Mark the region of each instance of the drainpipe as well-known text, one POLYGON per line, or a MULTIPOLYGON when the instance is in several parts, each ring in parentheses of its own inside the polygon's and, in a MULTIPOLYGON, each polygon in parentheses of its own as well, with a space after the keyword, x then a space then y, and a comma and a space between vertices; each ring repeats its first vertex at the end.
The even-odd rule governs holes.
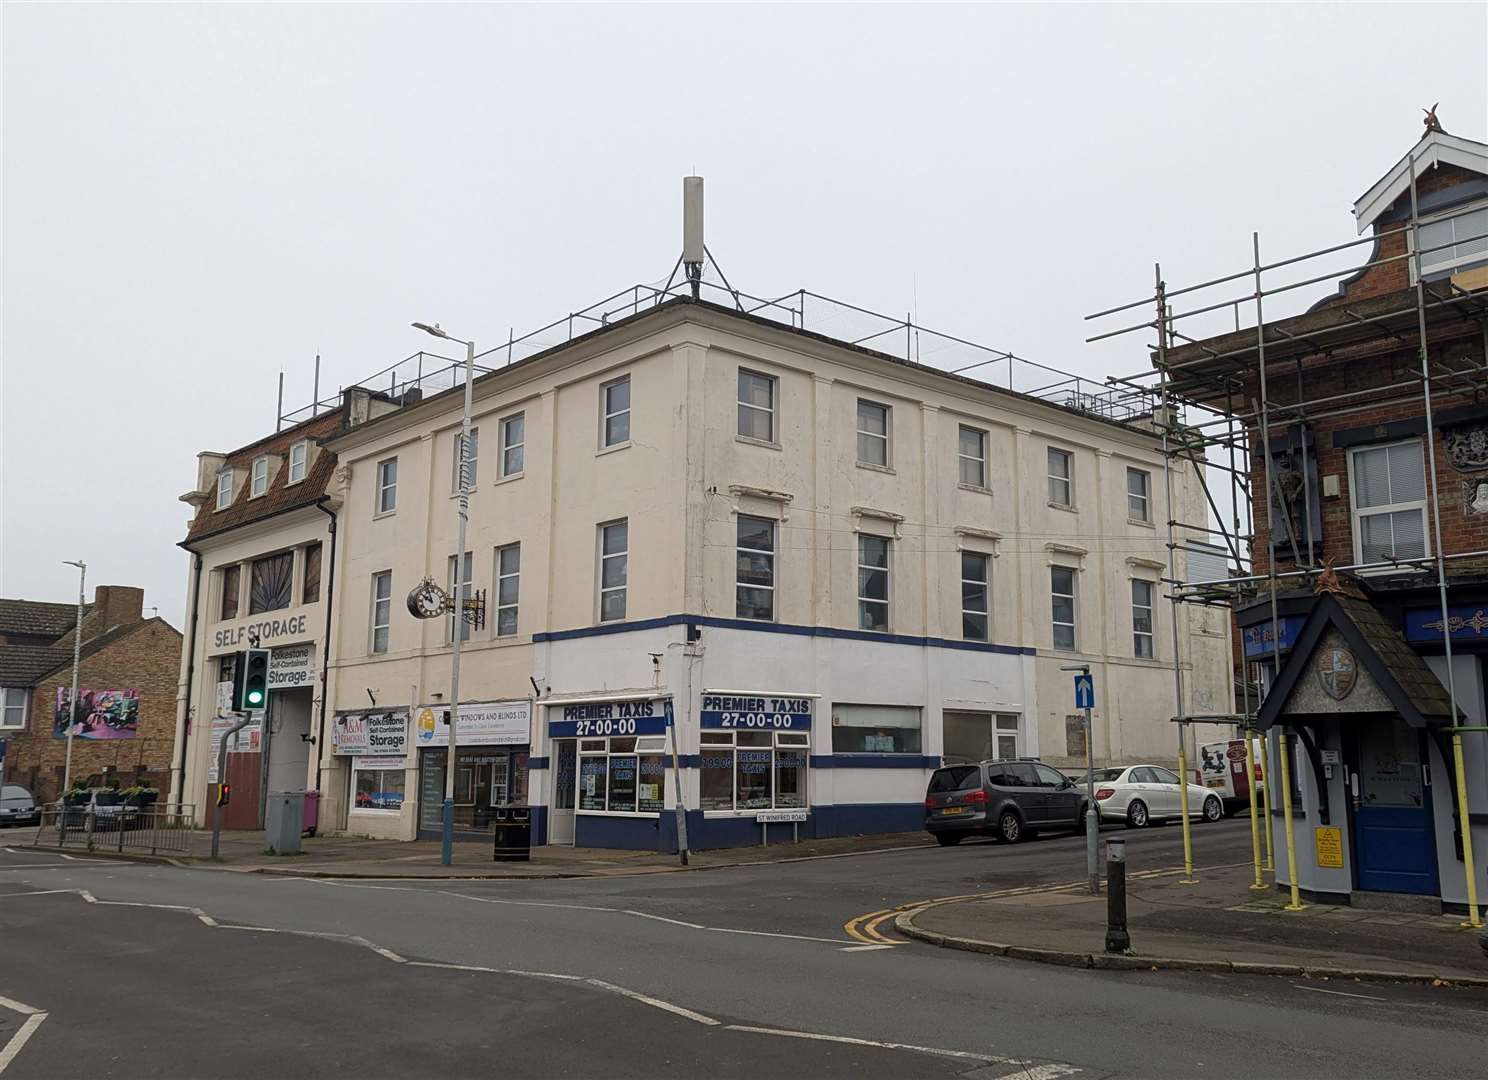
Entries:
POLYGON ((188 739, 187 734, 192 714, 192 694, 194 682, 194 667, 200 600, 200 589, 203 561, 199 553, 193 552, 194 572, 191 613, 189 623, 189 633, 186 639, 187 661, 184 695, 181 712, 177 720, 180 733, 178 757, 173 770, 178 807, 184 801, 188 739))
POLYGON ((317 791, 324 796, 324 785, 327 702, 329 690, 328 677, 333 599, 335 594, 337 531, 337 513, 326 506, 329 496, 321 496, 313 505, 329 517, 329 559, 325 587, 326 614, 322 648, 321 694, 316 752, 317 756, 317 791))

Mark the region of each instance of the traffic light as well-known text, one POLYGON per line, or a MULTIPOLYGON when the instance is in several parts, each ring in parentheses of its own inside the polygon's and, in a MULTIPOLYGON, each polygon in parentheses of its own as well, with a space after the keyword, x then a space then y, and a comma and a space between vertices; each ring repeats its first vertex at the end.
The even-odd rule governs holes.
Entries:
POLYGON ((231 785, 227 783, 223 783, 219 785, 219 790, 216 801, 216 806, 224 807, 230 804, 231 785))
POLYGON ((249 649, 238 653, 234 676, 232 708, 235 712, 255 711, 266 708, 269 659, 269 651, 264 649, 249 649))

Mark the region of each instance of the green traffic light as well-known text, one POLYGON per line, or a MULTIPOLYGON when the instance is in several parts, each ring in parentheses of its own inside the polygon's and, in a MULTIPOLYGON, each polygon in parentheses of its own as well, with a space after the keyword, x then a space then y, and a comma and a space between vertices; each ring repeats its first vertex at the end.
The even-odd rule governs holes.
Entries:
POLYGON ((247 698, 250 705, 257 705, 262 703, 264 695, 261 691, 253 690, 248 693, 247 698))

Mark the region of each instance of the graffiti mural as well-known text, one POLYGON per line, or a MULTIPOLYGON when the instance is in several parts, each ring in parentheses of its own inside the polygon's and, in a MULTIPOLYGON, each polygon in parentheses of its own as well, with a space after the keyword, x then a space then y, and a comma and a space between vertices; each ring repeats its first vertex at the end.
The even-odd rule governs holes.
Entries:
POLYGON ((69 719, 67 705, 69 694, 68 687, 58 687, 53 732, 55 738, 67 738, 70 726, 73 738, 96 740, 133 739, 137 736, 139 717, 139 693, 137 689, 110 690, 79 689, 77 707, 69 719))

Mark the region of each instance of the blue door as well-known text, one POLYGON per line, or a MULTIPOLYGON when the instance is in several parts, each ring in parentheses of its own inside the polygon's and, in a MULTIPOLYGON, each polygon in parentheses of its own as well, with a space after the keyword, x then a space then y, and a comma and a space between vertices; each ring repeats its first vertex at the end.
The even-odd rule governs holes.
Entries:
POLYGON ((1424 781, 1423 734, 1395 717, 1370 717, 1357 725, 1357 776, 1359 787, 1354 814, 1354 839, 1357 883, 1359 890, 1435 895, 1439 892, 1430 790, 1424 781))

